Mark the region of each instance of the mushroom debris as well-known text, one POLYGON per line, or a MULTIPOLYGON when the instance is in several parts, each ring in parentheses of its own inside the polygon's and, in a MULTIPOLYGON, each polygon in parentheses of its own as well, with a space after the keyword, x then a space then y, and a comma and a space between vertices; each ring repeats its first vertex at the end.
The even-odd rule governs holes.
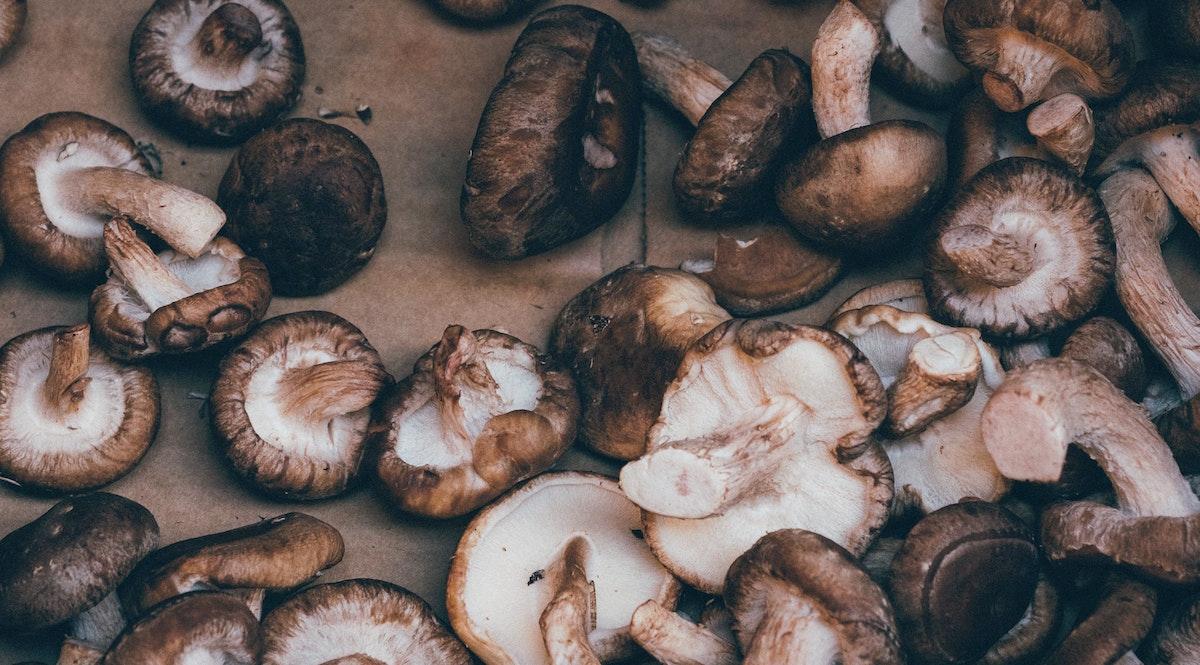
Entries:
POLYGON ((92 345, 87 324, 68 327, 51 327, 28 332, 13 338, 0 347, 0 478, 27 489, 60 494, 74 493, 103 486, 127 474, 138 463, 152 443, 159 425, 160 399, 158 383, 148 368, 120 363, 92 345))
POLYGON ((447 327, 440 341, 415 364, 413 374, 385 393, 377 408, 374 426, 375 472, 387 496, 402 510, 431 517, 453 517, 473 511, 528 477, 548 469, 574 441, 580 405, 571 375, 538 350, 514 337, 492 330, 468 331, 458 325, 447 327))
POLYGON ((943 13, 948 0, 862 0, 856 4, 870 20, 882 37, 881 51, 874 65, 875 75, 899 96, 916 104, 932 107, 944 107, 954 102, 971 83, 969 72, 956 58, 949 48, 943 26, 943 13))
POLYGON ((173 665, 186 662, 219 663, 223 665, 255 665, 261 644, 258 620, 242 601, 232 595, 213 591, 196 591, 171 598, 151 608, 125 631, 106 654, 100 665, 173 665))
POLYGON ((340 494, 356 479, 366 446, 371 405, 390 379, 378 353, 356 326, 330 312, 310 311, 283 315, 266 321, 223 359, 210 398, 212 425, 232 466, 242 478, 266 493, 293 499, 320 499, 340 494))
POLYGON ((135 28, 130 43, 129 68, 135 94, 144 112, 169 130, 190 139, 222 143, 238 142, 257 132, 291 109, 298 102, 305 73, 305 57, 299 29, 284 3, 278 0, 156 0, 135 28))
POLYGON ((469 523, 452 559, 446 601, 451 624, 462 641, 488 665, 525 665, 612 662, 635 653, 628 627, 634 610, 650 599, 669 609, 674 609, 680 586, 674 577, 658 562, 642 538, 640 512, 611 478, 582 472, 556 472, 539 475, 485 508, 469 523))
POLYGON ((622 468, 619 481, 625 494, 644 511, 646 541, 664 565, 688 584, 708 593, 720 593, 730 563, 766 533, 785 528, 803 528, 824 534, 857 555, 863 552, 886 521, 893 496, 892 471, 882 447, 869 436, 885 417, 886 397, 882 383, 865 356, 840 336, 821 328, 755 320, 736 320, 723 323, 689 348, 662 400, 661 414, 649 433, 646 454, 622 468))
POLYGON ((12 48, 24 25, 27 17, 27 0, 0 0, 0 58, 4 57, 8 50, 12 48))

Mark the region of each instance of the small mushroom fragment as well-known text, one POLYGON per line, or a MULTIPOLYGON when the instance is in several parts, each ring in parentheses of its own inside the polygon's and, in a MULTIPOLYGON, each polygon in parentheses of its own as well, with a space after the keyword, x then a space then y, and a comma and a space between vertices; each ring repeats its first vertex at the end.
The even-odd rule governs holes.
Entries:
MULTIPOLYGON (((214 589, 238 592, 252 590, 278 591, 292 589, 309 581, 341 560, 344 552, 342 537, 335 528, 309 515, 294 512, 228 531, 178 542, 155 551, 136 567, 119 589, 123 605, 130 616, 138 616, 154 605, 170 598, 193 591, 214 589)), ((230 594, 253 599, 256 594, 230 594)))
POLYGON ((1047 658, 1045 662, 1066 665, 1090 665, 1096 663, 1112 663, 1122 665, 1135 665, 1142 662, 1132 652, 1147 635, 1154 622, 1158 594, 1153 587, 1116 573, 1110 573, 1104 581, 1102 589, 1103 596, 1091 613, 1079 622, 1047 658))
POLYGON ((260 643, 258 620, 241 600, 229 594, 209 591, 196 591, 169 599, 150 609, 121 635, 102 661, 102 665, 176 665, 182 663, 212 663, 216 665, 255 665, 260 643))
POLYGON ((145 556, 157 545, 159 528, 151 513, 138 503, 112 494, 96 493, 63 500, 32 522, 10 533, 0 541, 0 559, 5 563, 0 569, 0 630, 7 632, 31 632, 61 623, 84 612, 101 602, 135 566, 145 556))
POLYGON ((13 46, 25 23, 27 16, 27 0, 0 0, 0 59, 13 46))
POLYGON ((308 296, 326 292, 348 279, 370 261, 387 219, 384 184, 380 168, 369 148, 352 132, 337 125, 306 118, 291 118, 264 130, 246 142, 232 159, 221 182, 217 200, 230 218, 224 233, 268 267, 274 291, 286 296, 308 296))
POLYGON ((519 37, 504 71, 484 110, 472 146, 460 203, 462 218, 473 246, 487 257, 512 260, 545 251, 585 235, 612 217, 626 200, 635 178, 642 112, 640 78, 635 50, 627 32, 616 20, 598 11, 573 4, 553 7, 534 16, 519 37))
POLYGON ((439 8, 461 19, 472 22, 484 23, 497 21, 515 14, 534 4, 533 0, 433 0, 434 4, 439 8))
POLYGON ((268 494, 295 499, 319 499, 341 494, 356 477, 366 446, 371 405, 390 379, 380 357, 357 327, 330 312, 311 311, 286 314, 266 321, 223 359, 210 397, 212 425, 230 462, 241 477, 268 494))
POLYGON ((468 331, 457 325, 447 327, 441 340, 415 363, 413 374, 384 393, 375 412, 373 447, 377 456, 375 470, 387 497, 403 510, 430 517, 453 517, 471 512, 527 478, 548 469, 574 441, 580 404, 570 375, 537 349, 512 336, 492 330, 468 331))
POLYGON ((1109 0, 1017 0, 1001 3, 990 0, 948 0, 943 17, 946 36, 954 55, 971 70, 982 73, 982 87, 1002 111, 1014 112, 1064 92, 1076 93, 1088 99, 1106 99, 1118 94, 1129 79, 1135 60, 1133 36, 1119 11, 1109 0))
POLYGON ((831 320, 846 312, 875 305, 886 305, 901 311, 928 314, 928 307, 923 282, 919 279, 899 279, 863 288, 851 295, 848 299, 838 306, 830 316, 831 320))
POLYGON ((850 552, 821 535, 798 529, 785 529, 764 536, 730 566, 725 585, 725 601, 734 617, 734 630, 745 654, 745 665, 811 665, 817 663, 841 663, 845 665, 897 665, 904 662, 892 606, 885 595, 850 552))
POLYGON ((305 57, 299 29, 284 3, 279 0, 156 0, 136 26, 130 42, 129 65, 135 94, 144 112, 169 130, 190 139, 221 143, 238 142, 258 131, 292 108, 299 99, 305 74, 305 57))
POLYGON ((0 477, 24 488, 60 494, 84 491, 106 485, 126 474, 140 461, 154 439, 159 424, 160 400, 158 385, 150 369, 117 362, 91 343, 87 324, 70 327, 48 327, 19 335, 0 347, 0 430, 0 477))
POLYGON ((271 299, 271 284, 265 268, 259 260, 245 255, 237 245, 222 237, 216 238, 194 258, 170 249, 156 255, 136 234, 125 219, 117 217, 108 222, 104 229, 105 250, 110 264, 109 280, 95 289, 91 295, 89 315, 97 341, 112 356, 125 360, 140 359, 161 354, 176 354, 194 352, 243 335, 264 315, 271 299))
POLYGON ((599 453, 625 460, 637 458, 645 451, 647 433, 659 414, 663 391, 673 378, 687 347, 730 316, 717 304, 711 288, 700 279, 683 271, 631 264, 613 271, 575 296, 558 315, 552 331, 550 345, 554 357, 571 370, 579 390, 583 410, 579 434, 584 443, 599 453))
POLYGON ((675 612, 665 608, 655 600, 648 600, 636 609, 631 619, 630 634, 637 644, 658 662, 664 665, 739 665, 741 660, 736 646, 706 626, 695 623, 675 612))
POLYGON ((1109 317, 1097 316, 1088 320, 1078 327, 1064 342, 1059 355, 1078 360, 1095 368, 1132 400, 1140 401, 1145 394, 1148 381, 1146 365, 1136 338, 1121 324, 1109 317))
POLYGON ((1192 594, 1159 616, 1158 624, 1142 649, 1146 656, 1145 661, 1154 664, 1179 665, 1194 665, 1200 661, 1200 595, 1192 594))
POLYGON ((261 630, 263 644, 261 660, 262 665, 297 665, 334 663, 371 665, 375 664, 434 665, 468 665, 471 658, 462 643, 444 627, 424 600, 406 589, 383 581, 370 579, 353 579, 310 587, 289 598, 274 609, 263 619, 261 630))
POLYGON ((986 337, 1007 340, 1021 340, 1045 335, 1083 317, 1096 306, 1108 285, 1114 264, 1113 241, 1105 208, 1097 194, 1066 169, 1037 159, 1013 157, 988 165, 964 186, 940 214, 925 273, 925 286, 935 317, 961 326, 978 328, 986 337))
POLYGON ((524 665, 613 662, 632 655, 634 646, 629 634, 629 623, 635 609, 648 600, 655 600, 668 610, 675 606, 679 583, 660 565, 642 539, 638 507, 624 498, 612 478, 581 472, 558 472, 539 475, 485 508, 469 524, 452 559, 447 592, 447 607, 452 627, 469 648, 488 665, 524 665))
POLYGON ((1026 118, 1027 129, 1044 151, 1054 156, 1078 175, 1082 175, 1092 151, 1095 135, 1093 114, 1086 101, 1081 97, 1072 93, 1063 93, 1043 102, 1031 111, 1026 118))
POLYGON ((947 0, 858 0, 857 5, 872 22, 882 37, 881 51, 874 65, 874 72, 887 87, 901 97, 919 105, 933 107, 945 107, 961 95, 970 84, 969 72, 956 58, 949 48, 943 26, 943 14, 947 0))
POLYGON ((824 329, 759 320, 734 320, 721 324, 687 350, 674 381, 667 387, 658 421, 650 431, 646 454, 621 469, 621 489, 645 511, 646 540, 662 563, 685 582, 707 593, 719 593, 729 564, 765 534, 783 528, 804 528, 822 533, 860 555, 884 523, 892 500, 892 473, 882 448, 868 437, 885 415, 884 388, 865 357, 843 338, 824 329))
POLYGON ((114 215, 122 215, 149 229, 188 257, 200 256, 225 222, 225 215, 214 202, 198 194, 153 178, 150 164, 127 133, 105 121, 79 112, 43 114, 0 146, 0 215, 9 241, 35 268, 54 280, 71 283, 93 283, 102 276, 106 261, 102 238, 105 222, 114 215))
POLYGON ((1155 36, 1155 42, 1180 55, 1194 59, 1200 57, 1200 3, 1195 0, 1160 0, 1149 5, 1152 28, 1155 36))

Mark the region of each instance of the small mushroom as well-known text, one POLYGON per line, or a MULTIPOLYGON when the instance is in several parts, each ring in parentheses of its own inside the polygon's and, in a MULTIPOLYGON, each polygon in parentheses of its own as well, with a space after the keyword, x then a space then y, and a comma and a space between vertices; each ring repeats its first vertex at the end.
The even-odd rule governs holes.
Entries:
POLYGON ((845 665, 898 665, 904 661, 892 607, 885 595, 850 552, 821 535, 798 529, 785 529, 765 535, 735 561, 729 569, 725 585, 725 601, 734 617, 734 630, 746 656, 744 665, 809 665, 815 663, 841 663, 845 665))
POLYGON ((1113 572, 1104 579, 1101 591, 1103 596, 1087 616, 1081 620, 1047 657, 1045 662, 1060 665, 1089 665, 1095 663, 1112 663, 1116 665, 1136 665, 1142 662, 1132 652, 1149 633, 1154 622, 1158 594, 1153 587, 1113 572))
POLYGON ((581 472, 558 472, 539 475, 488 506, 471 521, 457 547, 449 572, 447 607, 452 627, 465 644, 488 665, 525 665, 610 662, 631 656, 634 646, 628 631, 634 609, 652 598, 668 609, 674 608, 680 584, 658 563, 642 538, 639 510, 623 496, 615 481, 607 477, 581 472))
POLYGON ((25 23, 27 16, 27 0, 0 0, 0 58, 3 58, 6 53, 15 43, 25 23))
POLYGON ((0 348, 0 471, 0 477, 24 488, 60 494, 78 492, 106 485, 125 475, 140 461, 154 439, 159 424, 160 400, 158 385, 150 369, 117 362, 91 343, 87 324, 70 327, 48 327, 14 337, 0 348))
POLYGON ((832 320, 845 312, 875 305, 886 305, 901 311, 928 314, 928 306, 922 281, 918 279, 899 279, 866 287, 854 293, 835 309, 829 318, 832 320))
POLYGON ((473 246, 488 258, 513 259, 545 251, 585 235, 612 217, 627 199, 635 177, 642 115, 641 86, 636 54, 628 33, 616 20, 596 10, 574 5, 561 5, 536 14, 517 40, 502 77, 484 109, 472 146, 460 202, 462 218, 473 246))
POLYGON ((425 601, 408 590, 384 581, 369 579, 352 579, 307 588, 281 603, 262 620, 261 632, 263 645, 260 662, 264 665, 293 665, 297 663, 336 663, 365 665, 399 663, 410 665, 469 665, 470 656, 463 644, 447 630, 425 601))
POLYGON ((264 315, 271 299, 271 284, 265 268, 259 260, 245 255, 236 244, 218 236, 193 258, 172 249, 156 254, 136 234, 124 218, 114 218, 104 226, 104 243, 110 266, 109 280, 95 289, 91 295, 89 315, 97 341, 112 356, 127 360, 140 359, 161 354, 176 354, 194 352, 243 335, 264 315))
POLYGON ((93 283, 102 276, 106 261, 102 238, 105 222, 114 215, 123 215, 148 228, 188 257, 199 256, 225 222, 225 215, 216 204, 201 195, 153 178, 151 165, 128 134, 104 120, 80 113, 66 112, 42 115, 7 140, 0 149, 0 216, 9 242, 38 270, 54 280, 71 283, 93 283))
POLYGON ((1180 55, 1191 58, 1200 58, 1200 4, 1194 0, 1160 0, 1149 5, 1150 13, 1150 24, 1155 38, 1155 42, 1180 55))
POLYGON ((366 445, 371 404, 390 379, 379 355, 358 328, 335 314, 319 310, 286 314, 266 321, 222 360, 211 394, 211 420, 227 457, 240 476, 265 493, 295 499, 319 499, 341 494, 357 476, 366 445))
POLYGON ((1059 355, 1081 361, 1095 368, 1134 401, 1140 401, 1145 394, 1148 381, 1146 365, 1136 338, 1122 325, 1109 317, 1097 316, 1083 322, 1064 342, 1059 355))
POLYGON ((702 624, 696 624, 677 613, 665 608, 655 600, 648 600, 635 610, 631 618, 630 633, 637 644, 658 662, 664 665, 739 665, 741 661, 737 646, 702 624))
POLYGON ((1195 665, 1200 654, 1200 595, 1192 594, 1159 615, 1156 628, 1143 647, 1146 662, 1156 664, 1161 663, 1171 665, 1195 665))
POLYGON ((135 28, 130 42, 129 66, 135 94, 144 112, 169 130, 190 139, 227 144, 245 139, 291 109, 298 102, 305 73, 305 57, 299 29, 284 3, 279 0, 156 0, 135 28))
POLYGON ((433 0, 434 5, 458 18, 475 23, 488 23, 497 21, 513 15, 534 4, 533 0, 433 0))
POLYGON ((169 599, 150 609, 121 635, 102 661, 102 665, 177 665, 181 663, 217 663, 223 665, 255 665, 260 644, 258 620, 238 598, 222 592, 197 591, 169 599))
POLYGON ((989 97, 1004 111, 1014 112, 1063 92, 1072 92, 1089 99, 1107 99, 1119 93, 1129 79, 1135 60, 1133 37, 1119 10, 1108 0, 1021 0, 999 3, 988 0, 948 0, 943 18, 947 40, 956 57, 971 70, 982 74, 982 85, 989 97))
POLYGON ((969 72, 956 58, 949 48, 943 26, 943 15, 947 0, 859 0, 858 5, 882 36, 881 50, 874 66, 874 72, 885 85, 899 96, 916 104, 932 107, 945 107, 957 99, 971 83, 969 72))

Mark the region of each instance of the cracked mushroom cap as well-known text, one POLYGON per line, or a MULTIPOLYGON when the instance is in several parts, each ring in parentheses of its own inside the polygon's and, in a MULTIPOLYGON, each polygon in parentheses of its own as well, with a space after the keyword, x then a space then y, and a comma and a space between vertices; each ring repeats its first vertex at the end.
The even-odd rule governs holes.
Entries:
POLYGON ((466 648, 440 621, 426 602, 408 590, 387 582, 371 579, 353 579, 312 586, 294 595, 272 610, 263 620, 261 630, 263 644, 261 658, 262 665, 285 665, 337 663, 372 665, 468 665, 470 657, 466 648))
POLYGON ((0 541, 0 559, 5 563, 0 569, 0 630, 7 632, 31 632, 61 623, 100 603, 158 543, 159 527, 151 513, 138 503, 113 494, 95 493, 62 500, 34 521, 10 533, 0 541))
POLYGON ((158 428, 160 411, 159 387, 152 372, 147 368, 119 363, 91 344, 88 325, 69 327, 49 327, 18 335, 0 349, 0 477, 27 489, 62 494, 101 487, 125 475, 139 462, 152 443, 158 428))
POLYGON ((25 23, 27 16, 27 0, 0 0, 0 59, 14 45, 25 23))
POLYGON ((1195 665, 1200 657, 1200 595, 1192 594, 1160 615, 1157 626, 1143 648, 1147 662, 1175 665, 1195 665))
POLYGON ((574 441, 580 405, 570 375, 537 349, 507 334, 487 329, 470 332, 459 326, 449 326, 440 341, 415 364, 413 373, 384 394, 376 411, 374 448, 377 452, 376 473, 388 497, 402 510, 431 517, 453 517, 475 510, 524 479, 548 469, 574 441))
POLYGON ((635 459, 645 450, 647 432, 659 414, 663 390, 673 378, 686 348, 730 315, 716 303, 712 289, 701 279, 683 271, 631 264, 606 275, 574 297, 559 314, 552 329, 550 345, 554 357, 571 370, 579 390, 583 411, 579 434, 584 443, 600 453, 621 459, 635 459))
POLYGON ((357 327, 331 312, 309 311, 286 314, 266 321, 223 359, 210 398, 212 423, 230 463, 241 477, 268 494, 295 499, 319 499, 341 494, 357 476, 366 445, 371 404, 390 379, 380 357, 357 327))
POLYGON ((1089 99, 1113 98, 1124 87, 1134 69, 1135 57, 1132 34, 1117 8, 1108 0, 1017 0, 999 3, 988 0, 948 0, 943 17, 946 36, 954 55, 970 69, 982 75, 982 84, 989 97, 1004 111, 1014 112, 1063 92, 1072 92, 1089 99))
POLYGON ((965 92, 971 81, 968 70, 959 62, 949 48, 943 26, 943 13, 948 0, 857 0, 857 4, 876 27, 882 37, 881 49, 874 66, 874 72, 887 87, 901 97, 918 105, 939 108, 949 105, 965 92))
POLYGON ((217 663, 221 665, 252 665, 257 662, 260 640, 258 620, 240 599, 230 594, 211 591, 198 591, 171 598, 152 608, 127 628, 104 657, 101 665, 178 665, 182 663, 217 663))
POLYGON ((661 415, 650 432, 646 455, 621 469, 621 488, 643 510, 647 541, 659 559, 685 582, 707 593, 720 593, 729 564, 765 534, 782 528, 803 528, 824 534, 858 555, 866 549, 886 520, 892 497, 892 470, 881 447, 868 437, 885 415, 885 392, 868 360, 845 339, 824 329, 757 320, 722 323, 689 349, 663 399, 661 415))
MULTIPOLYGON (((1200 64, 1182 59, 1154 59, 1139 62, 1129 85, 1115 102, 1097 110, 1096 142, 1096 155, 1102 158, 1116 150, 1121 143, 1140 134, 1165 126, 1180 124, 1189 124, 1200 121, 1200 64)), ((1154 4, 1161 7, 1171 3, 1165 0, 1154 4)))
POLYGON ((625 498, 613 478, 582 472, 556 472, 539 475, 485 508, 469 524, 452 560, 447 591, 447 607, 453 629, 469 648, 488 665, 535 665, 552 662, 548 649, 560 646, 555 636, 565 628, 574 628, 575 645, 603 663, 618 660, 634 653, 628 627, 635 609, 648 600, 655 600, 668 609, 674 608, 680 585, 654 557, 641 536, 639 509, 625 498), (583 619, 574 625, 559 620, 554 610, 573 605, 583 619), (576 600, 570 597, 571 586, 592 589, 576 600))
POLYGON ((299 99, 305 74, 305 57, 299 30, 285 4, 277 0, 156 0, 135 28, 130 44, 129 65, 134 91, 144 112, 169 130, 192 140, 230 144, 245 139, 291 109, 299 99))
POLYGON ((473 246, 488 258, 513 259, 545 251, 585 235, 612 217, 626 200, 635 178, 642 112, 640 75, 633 43, 620 23, 599 11, 575 5, 561 5, 536 14, 516 42, 502 78, 493 91, 484 110, 472 146, 460 202, 461 216, 473 246))
MULTIPOLYGON (((1103 581, 1102 596, 1088 615, 1081 620, 1047 657, 1045 662, 1066 665, 1090 665, 1096 663, 1140 663, 1133 651, 1149 633, 1154 623, 1158 594, 1153 587, 1116 573, 1110 573, 1103 581)), ((1148 661, 1154 663, 1170 661, 1148 661)))
POLYGON ((893 609, 886 596, 850 552, 819 534, 798 529, 785 529, 764 536, 730 566, 725 585, 724 600, 734 618, 734 630, 749 664, 804 665, 812 663, 841 663, 845 665, 898 665, 904 661, 893 609))

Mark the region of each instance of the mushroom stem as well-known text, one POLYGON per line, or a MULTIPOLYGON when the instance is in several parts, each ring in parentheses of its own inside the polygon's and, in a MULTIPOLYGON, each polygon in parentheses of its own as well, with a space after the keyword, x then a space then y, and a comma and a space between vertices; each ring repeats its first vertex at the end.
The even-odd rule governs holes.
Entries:
POLYGON ((101 662, 107 650, 124 629, 127 623, 116 591, 110 593, 99 603, 80 614, 70 621, 68 631, 61 648, 57 665, 96 665, 101 662))
POLYGON ((735 647, 705 627, 693 623, 676 613, 663 607, 656 600, 648 600, 636 609, 631 619, 630 632, 633 639, 657 661, 665 665, 737 665, 740 661, 735 647))
POLYGON ((359 653, 341 657, 321 663, 320 665, 387 665, 384 662, 366 655, 359 653))
POLYGON ((1077 95, 1065 92, 1041 104, 1028 114, 1026 121, 1028 131, 1036 138, 1040 147, 1057 158, 1079 175, 1083 174, 1092 150, 1095 135, 1093 114, 1085 100, 1077 95))
POLYGON ((1110 175, 1122 166, 1141 164, 1153 174, 1154 178, 1180 213, 1196 231, 1200 232, 1200 139, 1200 130, 1196 126, 1178 124, 1166 126, 1141 134, 1122 143, 1097 169, 1097 175, 1110 175))
POLYGON ((1004 43, 995 49, 996 61, 992 68, 983 75, 981 83, 985 92, 1003 112, 1016 112, 1042 99, 1043 92, 1061 66, 1058 54, 1039 39, 1023 31, 1011 30, 1003 33, 999 38, 1004 43))
POLYGON ((1018 284, 1033 271, 1035 258, 1034 250, 1020 239, 1008 234, 998 234, 986 227, 978 225, 963 225, 948 230, 939 237, 940 249, 947 258, 964 276, 1001 288, 1018 284))
POLYGON ((868 17, 849 0, 840 0, 820 27, 811 51, 812 69, 813 109, 820 136, 824 139, 852 129, 871 124, 869 86, 871 69, 881 49, 881 36, 868 17))
POLYGON ((127 169, 107 167, 91 167, 71 170, 61 175, 58 183, 63 201, 69 208, 101 216, 124 216, 149 229, 175 249, 193 258, 201 254, 226 222, 225 214, 213 201, 197 193, 127 169))
POLYGON ((923 339, 913 346, 897 379, 888 390, 889 409, 884 425, 893 438, 903 438, 921 432, 931 423, 956 411, 971 400, 982 372, 982 359, 974 339, 966 333, 957 331, 923 339))
POLYGON ((490 413, 501 412, 499 389, 485 362, 478 358, 478 343, 474 333, 457 324, 446 328, 441 339, 433 352, 433 372, 435 392, 438 400, 443 428, 447 435, 445 439, 448 447, 464 454, 470 454, 474 445, 474 435, 466 429, 468 418, 463 408, 463 394, 468 393, 475 408, 485 409, 490 413))
POLYGON ((370 406, 385 383, 386 377, 384 370, 374 363, 358 360, 340 360, 287 369, 279 381, 280 410, 283 414, 312 422, 321 423, 338 416, 362 410, 370 406))
POLYGON ((122 217, 115 217, 106 224, 104 230, 105 251, 112 271, 118 275, 137 295, 151 312, 191 295, 191 291, 185 283, 165 266, 148 246, 139 238, 128 223, 122 217))
POLYGON ((583 536, 575 536, 568 541, 559 558, 546 570, 546 577, 554 586, 554 595, 541 614, 539 621, 545 645, 552 665, 599 665, 600 661, 591 648, 589 635, 596 625, 594 589, 587 578, 586 567, 590 546, 583 536))
POLYGON ((714 101, 718 98, 732 85, 732 81, 719 71, 689 54, 680 43, 667 36, 647 33, 634 33, 632 36, 642 74, 642 85, 648 93, 663 100, 684 115, 692 125, 696 126, 714 101))
POLYGON ((249 9, 239 3, 232 2, 222 5, 206 17, 190 44, 195 51, 197 61, 209 64, 213 70, 230 75, 236 74, 247 56, 263 43, 262 27, 256 15, 249 9))
POLYGON ((48 375, 43 387, 43 397, 55 413, 61 416, 67 416, 77 411, 91 382, 91 378, 86 376, 89 362, 90 328, 86 323, 55 332, 52 342, 48 375))
POLYGON ((824 624, 819 610, 800 596, 783 588, 776 588, 768 591, 763 617, 748 647, 743 665, 807 665, 811 663, 837 663, 841 654, 838 637, 832 629, 824 624))

